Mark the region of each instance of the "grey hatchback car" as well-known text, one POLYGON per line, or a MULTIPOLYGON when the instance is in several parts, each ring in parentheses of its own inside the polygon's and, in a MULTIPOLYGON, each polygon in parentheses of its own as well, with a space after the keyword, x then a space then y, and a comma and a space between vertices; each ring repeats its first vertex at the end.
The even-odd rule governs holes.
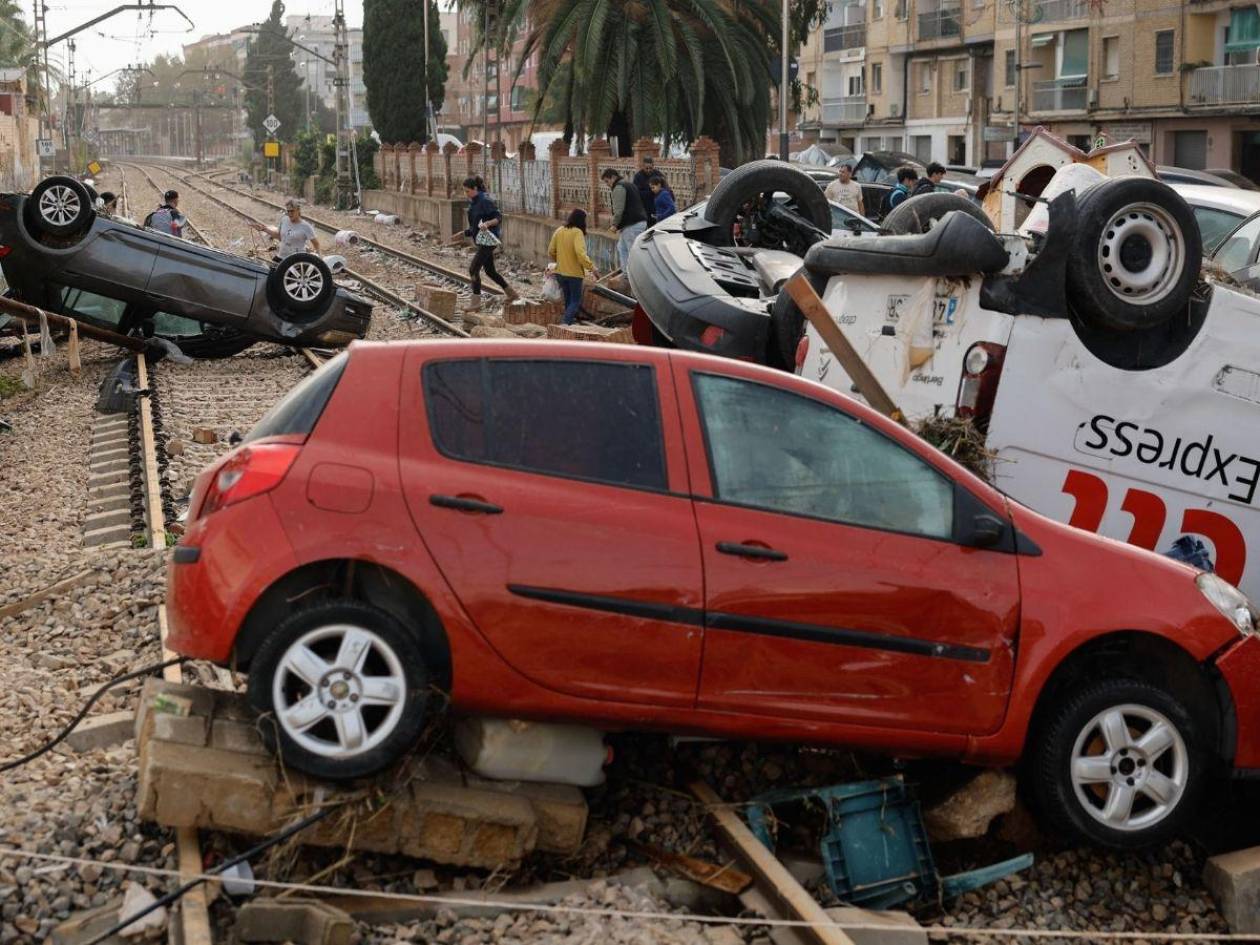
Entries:
POLYGON ((192 357, 223 357, 262 340, 297 346, 343 346, 367 333, 372 304, 336 284, 326 263, 318 255, 299 253, 272 264, 210 248, 95 212, 89 189, 73 178, 57 176, 45 179, 29 194, 0 194, 0 266, 13 298, 122 334, 167 337, 192 357))

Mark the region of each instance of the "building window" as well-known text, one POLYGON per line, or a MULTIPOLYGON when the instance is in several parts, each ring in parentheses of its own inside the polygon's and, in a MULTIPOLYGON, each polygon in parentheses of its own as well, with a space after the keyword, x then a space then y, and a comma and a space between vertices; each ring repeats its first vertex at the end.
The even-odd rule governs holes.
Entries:
POLYGON ((1103 39, 1103 79, 1117 79, 1119 75, 1119 36, 1110 36, 1103 39))
POLYGON ((511 104, 510 106, 512 111, 520 111, 524 109, 525 94, 525 89, 519 86, 514 86, 511 90, 511 104))
POLYGON ((918 90, 920 94, 925 94, 931 91, 931 84, 932 64, 928 62, 920 62, 918 66, 919 77, 918 90))
POLYGON ((1058 74, 1058 78, 1077 77, 1085 77, 1088 73, 1089 51, 1089 29, 1076 29, 1062 32, 1060 45, 1061 55, 1058 74))
POLYGON ((853 97, 864 95, 864 71, 859 71, 858 73, 848 76, 847 83, 847 92, 848 96, 853 97))
POLYGON ((891 151, 900 151, 902 148, 902 136, 891 136, 884 139, 886 147, 885 149, 891 151))
POLYGON ((880 150, 880 137, 867 137, 862 139, 864 151, 876 151, 880 150))
POLYGON ((967 60, 956 60, 954 70, 954 91, 965 91, 969 88, 968 71, 968 65, 967 60))
POLYGON ((1162 30, 1155 33, 1155 75, 1171 75, 1174 71, 1174 30, 1162 30))
POLYGON ((895 14, 897 19, 903 21, 908 18, 908 0, 896 0, 895 14))
POLYGON ((1206 131, 1176 131, 1173 136, 1174 163, 1180 167, 1201 170, 1206 167, 1207 155, 1207 136, 1206 131))
POLYGON ((877 95, 882 93, 882 63, 873 63, 871 66, 871 85, 873 93, 877 95))
POLYGON ((883 15, 883 4, 882 0, 873 0, 871 7, 871 19, 880 19, 883 15))
POLYGON ((1005 87, 1011 88, 1015 86, 1016 82, 1016 56, 1015 49, 1005 50, 1005 87))
POLYGON ((914 156, 922 163, 926 163, 932 159, 932 137, 929 135, 917 135, 910 138, 914 156))

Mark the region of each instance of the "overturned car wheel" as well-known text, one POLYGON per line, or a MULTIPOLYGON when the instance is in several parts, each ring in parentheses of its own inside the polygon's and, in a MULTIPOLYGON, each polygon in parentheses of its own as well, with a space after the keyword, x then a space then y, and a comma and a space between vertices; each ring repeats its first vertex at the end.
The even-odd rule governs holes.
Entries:
POLYGON ((29 216, 28 223, 39 234, 61 238, 74 237, 87 230, 95 215, 91 194, 83 184, 71 177, 55 176, 41 181, 33 190, 27 202, 29 216))
POLYGON ((1081 319, 1095 328, 1126 331, 1151 328, 1163 324, 1186 309, 1200 273, 1202 250, 1201 237, 1194 215, 1184 199, 1164 183, 1152 179, 1131 177, 1103 181, 1086 190, 1079 200, 1077 237, 1067 269, 1068 300, 1081 319))
POLYGON ((308 253, 297 253, 287 257, 275 266, 268 275, 267 283, 268 299, 275 313, 290 318, 307 319, 322 313, 335 292, 335 286, 330 268, 321 257, 308 253))
POLYGON ((956 210, 972 217, 983 223, 990 230, 994 229, 992 222, 984 211, 969 199, 954 193, 930 193, 920 195, 903 201, 890 211, 882 222, 881 228, 888 233, 895 235, 927 233, 933 224, 948 213, 956 210))
POLYGON ((825 235, 830 235, 832 224, 830 205, 817 183, 804 172, 781 161, 763 160, 742 165, 721 180, 715 188, 705 208, 705 217, 716 226, 711 242, 717 245, 734 245, 738 242, 761 248, 772 248, 801 253, 818 238, 816 234, 795 231, 803 229, 781 221, 771 221, 766 214, 774 205, 775 193, 785 194, 796 215, 825 235))

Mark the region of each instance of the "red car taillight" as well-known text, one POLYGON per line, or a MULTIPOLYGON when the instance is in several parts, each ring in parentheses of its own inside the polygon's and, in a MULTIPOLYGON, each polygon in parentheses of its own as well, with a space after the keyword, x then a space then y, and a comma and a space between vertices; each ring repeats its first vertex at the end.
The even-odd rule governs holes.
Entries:
POLYGON ((996 395, 1006 348, 1002 345, 988 342, 977 342, 969 348, 964 358, 963 370, 956 402, 957 416, 987 421, 991 413, 996 395))
POLYGON ((285 477, 301 449, 300 444, 265 443, 242 447, 230 456, 211 477, 200 512, 203 517, 223 508, 274 489, 285 477))
POLYGON ((702 332, 699 339, 702 345, 709 348, 715 347, 724 337, 726 333, 725 329, 714 325, 708 325, 702 332))
POLYGON ((5 245, 0 245, 0 260, 5 258, 12 252, 12 247, 5 245))
POLYGON ((796 373, 800 374, 803 370, 804 365, 808 355, 810 344, 808 334, 803 334, 798 342, 794 358, 796 373))

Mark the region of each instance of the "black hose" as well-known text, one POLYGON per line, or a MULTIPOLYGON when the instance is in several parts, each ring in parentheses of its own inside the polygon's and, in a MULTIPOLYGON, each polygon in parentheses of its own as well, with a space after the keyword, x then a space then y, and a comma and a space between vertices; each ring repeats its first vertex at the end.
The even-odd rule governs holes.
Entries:
POLYGON ((91 708, 107 690, 123 683, 175 665, 179 665, 186 661, 186 657, 179 657, 133 671, 113 679, 101 686, 89 699, 72 721, 53 739, 35 751, 18 759, 0 765, 0 774, 4 773, 26 764, 45 754, 65 739, 85 717, 91 708))
POLYGON ((158 909, 175 902, 192 889, 241 862, 252 858, 291 837, 302 830, 322 820, 341 807, 345 801, 324 808, 281 831, 242 853, 225 861, 206 871, 205 875, 198 876, 158 899, 147 907, 110 928, 91 940, 87 945, 99 945, 116 935, 133 923, 158 909))

